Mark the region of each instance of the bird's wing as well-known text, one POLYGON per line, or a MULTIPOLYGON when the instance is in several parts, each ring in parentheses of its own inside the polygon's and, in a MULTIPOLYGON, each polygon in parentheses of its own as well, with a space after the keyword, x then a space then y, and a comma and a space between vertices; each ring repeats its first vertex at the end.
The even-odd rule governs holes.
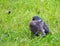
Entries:
POLYGON ((35 21, 31 21, 30 24, 30 28, 33 33, 36 33, 38 29, 38 28, 35 21))
POLYGON ((49 29, 46 23, 45 22, 43 27, 44 29, 46 34, 49 33, 49 29))

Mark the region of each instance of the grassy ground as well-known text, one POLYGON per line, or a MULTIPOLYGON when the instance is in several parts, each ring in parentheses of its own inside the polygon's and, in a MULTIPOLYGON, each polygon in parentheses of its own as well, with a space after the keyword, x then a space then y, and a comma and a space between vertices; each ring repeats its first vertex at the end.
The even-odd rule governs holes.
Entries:
POLYGON ((0 46, 60 46, 60 23, 59 25, 60 21, 60 0, 0 0, 0 46), (31 33, 29 29, 29 23, 31 20, 33 16, 34 16, 37 15, 41 17, 48 25, 49 29, 50 30, 52 34, 45 37, 46 38, 38 37, 37 37, 33 39, 31 39, 31 33), (10 10, 10 14, 9 12, 10 10))

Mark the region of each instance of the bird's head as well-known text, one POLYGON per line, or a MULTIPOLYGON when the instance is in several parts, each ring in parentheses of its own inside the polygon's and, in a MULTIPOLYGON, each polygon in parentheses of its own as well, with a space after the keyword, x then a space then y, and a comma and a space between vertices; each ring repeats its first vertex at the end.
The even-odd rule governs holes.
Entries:
POLYGON ((40 20, 42 19, 38 16, 34 16, 32 20, 34 21, 35 20, 40 20))

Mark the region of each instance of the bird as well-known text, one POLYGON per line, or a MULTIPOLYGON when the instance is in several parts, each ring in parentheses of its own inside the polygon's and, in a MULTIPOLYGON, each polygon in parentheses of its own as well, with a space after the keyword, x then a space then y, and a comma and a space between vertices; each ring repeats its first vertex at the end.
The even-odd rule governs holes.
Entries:
POLYGON ((32 37, 39 36, 45 36, 49 33, 49 29, 46 23, 38 16, 34 16, 30 22, 29 26, 31 31, 31 35, 32 37))

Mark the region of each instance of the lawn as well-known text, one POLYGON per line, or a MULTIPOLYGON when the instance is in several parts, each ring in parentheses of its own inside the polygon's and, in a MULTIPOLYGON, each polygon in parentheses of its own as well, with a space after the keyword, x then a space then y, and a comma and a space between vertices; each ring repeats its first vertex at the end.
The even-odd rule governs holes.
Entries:
POLYGON ((60 46, 60 23, 59 25, 60 21, 60 0, 0 0, 0 46, 60 46), (43 19, 47 24, 51 33, 52 34, 49 34, 45 37, 43 38, 40 36, 33 39, 31 39, 31 33, 29 28, 29 24, 33 16, 34 16, 37 15, 43 19))

